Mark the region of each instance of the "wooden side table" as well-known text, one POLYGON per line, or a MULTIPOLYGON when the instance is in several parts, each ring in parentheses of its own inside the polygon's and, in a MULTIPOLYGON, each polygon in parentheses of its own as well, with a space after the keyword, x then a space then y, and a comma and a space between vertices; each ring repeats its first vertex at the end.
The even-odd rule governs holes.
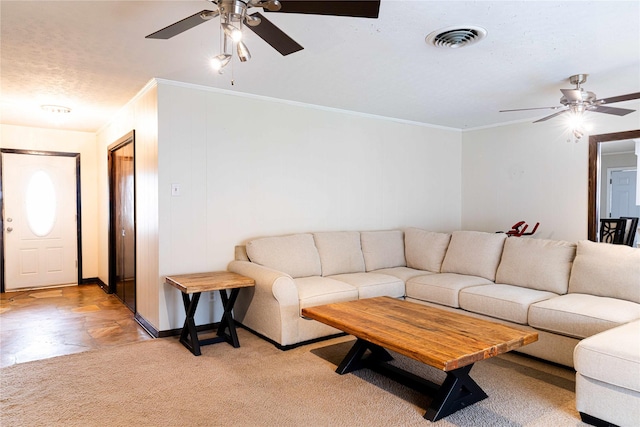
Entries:
POLYGON ((212 272, 167 276, 165 281, 181 291, 186 314, 186 318, 180 336, 180 342, 196 356, 201 355, 200 346, 224 341, 228 342, 236 348, 240 346, 235 327, 232 310, 239 292, 240 288, 254 286, 255 282, 251 278, 227 271, 212 272), (201 294, 208 291, 219 291, 222 300, 224 311, 216 333, 217 337, 202 340, 198 339, 194 317, 201 294), (231 294, 227 296, 227 289, 231 290, 231 294))

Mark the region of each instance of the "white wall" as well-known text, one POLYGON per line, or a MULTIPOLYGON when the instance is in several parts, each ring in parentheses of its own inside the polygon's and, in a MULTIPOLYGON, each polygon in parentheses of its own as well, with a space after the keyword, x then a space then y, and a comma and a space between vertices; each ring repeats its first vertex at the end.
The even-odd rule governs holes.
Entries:
MULTIPOLYGON (((461 194, 461 131, 421 126, 372 117, 254 98, 236 96, 191 86, 161 83, 158 89, 159 115, 159 183, 160 275, 224 269, 233 258, 234 246, 254 237, 299 232, 329 230, 371 230, 412 226, 444 231, 460 229, 461 194), (180 184, 181 196, 171 197, 171 184, 180 184)), ((182 326, 183 311, 178 290, 162 284, 160 304, 160 330, 182 326)), ((198 309, 200 322, 213 319, 208 303, 198 309)))
MULTIPOLYGON (((535 124, 528 122, 463 132, 462 155, 462 228, 486 231, 506 231, 516 222, 523 220, 530 224, 541 223, 535 237, 573 241, 587 238, 588 167, 588 135, 583 136, 579 142, 567 141, 569 136, 559 118, 535 124)), ((636 129, 640 128, 640 112, 635 112, 623 117, 594 113, 588 115, 593 127, 590 134, 602 134, 636 129)), ((640 104, 619 106, 638 110, 640 104)))
POLYGON ((97 178, 96 137, 93 133, 29 127, 0 124, 0 148, 80 153, 81 216, 82 222, 82 278, 93 278, 98 277, 98 233, 96 184, 97 178))

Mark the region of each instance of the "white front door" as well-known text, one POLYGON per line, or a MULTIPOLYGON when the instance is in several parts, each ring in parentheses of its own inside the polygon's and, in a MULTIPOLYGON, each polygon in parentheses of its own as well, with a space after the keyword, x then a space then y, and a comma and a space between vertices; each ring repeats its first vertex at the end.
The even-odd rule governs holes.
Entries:
POLYGON ((4 231, 5 291, 70 284, 77 284, 78 279, 77 266, 77 209, 76 158, 64 156, 2 153, 2 185, 4 209, 3 218, 4 231))

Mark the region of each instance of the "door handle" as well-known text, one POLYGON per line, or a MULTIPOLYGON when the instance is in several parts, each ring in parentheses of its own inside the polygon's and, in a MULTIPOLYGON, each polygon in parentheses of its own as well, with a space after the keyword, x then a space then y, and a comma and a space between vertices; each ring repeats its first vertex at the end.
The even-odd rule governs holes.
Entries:
POLYGON ((13 228, 12 227, 8 227, 7 230, 8 234, 9 233, 13 231, 13 228))

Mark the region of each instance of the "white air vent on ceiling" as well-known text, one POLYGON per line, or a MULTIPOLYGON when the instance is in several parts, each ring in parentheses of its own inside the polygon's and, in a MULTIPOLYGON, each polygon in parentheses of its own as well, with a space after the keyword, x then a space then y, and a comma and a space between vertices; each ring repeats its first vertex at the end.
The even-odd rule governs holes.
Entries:
POLYGON ((475 26, 457 26, 453 27, 449 27, 438 30, 431 33, 425 39, 426 43, 441 48, 459 48, 473 44, 481 40, 486 37, 487 31, 483 28, 475 26))

